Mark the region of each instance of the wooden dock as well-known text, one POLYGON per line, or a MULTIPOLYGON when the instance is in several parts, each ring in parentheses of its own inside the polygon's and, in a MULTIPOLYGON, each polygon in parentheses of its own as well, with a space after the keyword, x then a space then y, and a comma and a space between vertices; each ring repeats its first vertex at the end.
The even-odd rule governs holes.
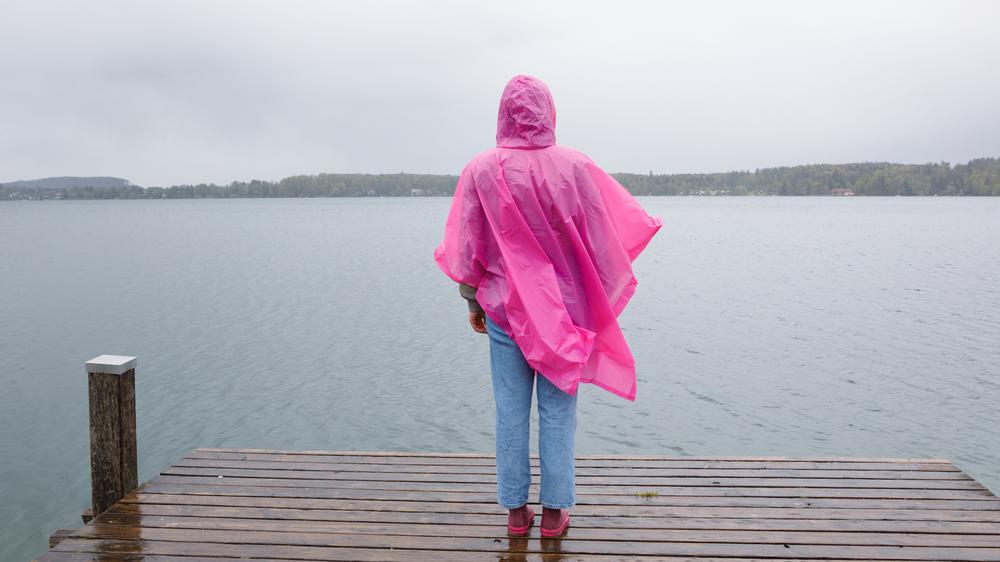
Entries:
MULTIPOLYGON (((643 456, 585 456, 577 460, 577 501, 570 529, 562 539, 540 539, 536 524, 528 538, 508 538, 505 511, 496 504, 494 458, 478 454, 285 451, 242 449, 196 449, 78 530, 61 533, 57 545, 37 560, 46 562, 121 561, 172 562, 254 560, 259 561, 408 560, 700 560, 845 560, 1000 561, 1000 499, 945 459, 860 459, 706 458, 643 456)), ((537 506, 537 462, 531 501, 537 506)))

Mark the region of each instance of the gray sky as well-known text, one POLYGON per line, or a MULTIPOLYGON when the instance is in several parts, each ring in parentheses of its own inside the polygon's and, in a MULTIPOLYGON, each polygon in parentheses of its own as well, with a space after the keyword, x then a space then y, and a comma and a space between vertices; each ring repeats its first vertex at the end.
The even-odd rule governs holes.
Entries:
POLYGON ((704 172, 821 162, 881 161, 924 162, 1000 155, 1000 2, 844 2, 518 2, 152 1, 4 0, 0 5, 0 181, 60 175, 114 175, 147 185, 265 179, 322 172, 397 172, 456 173, 472 155, 493 145, 497 102, 503 85, 515 73, 535 74, 549 84, 558 108, 557 142, 582 150, 609 171, 704 172))

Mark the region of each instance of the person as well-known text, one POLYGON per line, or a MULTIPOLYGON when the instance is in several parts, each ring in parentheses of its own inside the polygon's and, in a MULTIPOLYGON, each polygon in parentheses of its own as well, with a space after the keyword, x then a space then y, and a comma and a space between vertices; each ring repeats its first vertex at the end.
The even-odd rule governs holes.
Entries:
POLYGON ((534 522, 535 512, 527 505, 531 476, 529 456, 529 423, 533 388, 536 384, 539 421, 541 536, 560 537, 569 525, 569 508, 575 505, 574 441, 578 384, 588 382, 632 401, 636 394, 635 362, 616 320, 637 288, 631 265, 663 223, 649 215, 623 187, 581 152, 555 144, 556 111, 550 91, 544 83, 533 76, 517 75, 506 84, 500 100, 495 148, 479 153, 461 171, 446 222, 444 239, 435 251, 435 260, 444 273, 460 284, 460 294, 467 300, 471 329, 489 336, 493 394, 496 407, 496 468, 498 503, 508 509, 508 533, 525 536, 534 522))

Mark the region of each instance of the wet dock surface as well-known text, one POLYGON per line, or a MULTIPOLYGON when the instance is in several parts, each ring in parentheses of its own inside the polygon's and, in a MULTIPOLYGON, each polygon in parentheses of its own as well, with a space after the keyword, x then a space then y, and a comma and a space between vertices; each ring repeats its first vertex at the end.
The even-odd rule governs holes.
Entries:
MULTIPOLYGON (((1000 499, 948 461, 938 459, 861 459, 709 458, 642 456, 584 456, 577 459, 577 506, 572 509, 572 525, 561 539, 540 539, 537 519, 528 538, 507 537, 505 511, 496 504, 494 457, 480 454, 283 451, 247 449, 196 449, 84 526, 68 533, 39 562, 130 561, 168 562, 255 560, 259 561, 408 560, 728 560, 950 560, 1000 561, 1000 499)), ((534 483, 530 501, 540 513, 537 502, 538 466, 533 458, 534 483)))

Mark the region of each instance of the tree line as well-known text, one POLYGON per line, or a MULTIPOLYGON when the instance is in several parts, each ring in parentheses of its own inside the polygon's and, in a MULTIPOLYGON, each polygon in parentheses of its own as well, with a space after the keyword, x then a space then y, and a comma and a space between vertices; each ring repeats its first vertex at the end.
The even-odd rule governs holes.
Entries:
POLYGON ((914 165, 887 163, 820 164, 707 174, 682 174, 660 175, 615 174, 616 178, 634 194, 651 195, 833 195, 920 196, 1000 196, 1000 158, 979 158, 964 164, 951 165, 946 162, 914 165))
MULTIPOLYGON (((979 158, 964 164, 952 165, 946 162, 915 165, 884 163, 820 164, 703 174, 645 174, 620 173, 612 175, 632 193, 638 195, 765 195, 1000 196, 1000 158, 979 158)), ((258 180, 231 183, 227 185, 208 184, 140 187, 136 185, 52 187, 36 185, 29 187, 22 184, 0 184, 0 199, 168 199, 219 198, 421 196, 451 196, 458 176, 400 173, 396 174, 325 174, 292 176, 277 182, 258 180)))

